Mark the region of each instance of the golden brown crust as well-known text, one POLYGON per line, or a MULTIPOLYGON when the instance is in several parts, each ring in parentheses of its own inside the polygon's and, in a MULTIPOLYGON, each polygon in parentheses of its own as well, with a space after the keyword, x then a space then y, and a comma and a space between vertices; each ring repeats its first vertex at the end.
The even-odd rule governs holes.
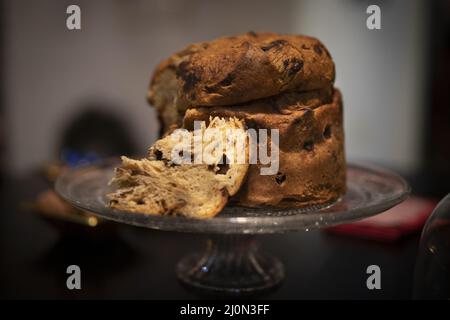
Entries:
POLYGON ((284 92, 313 90, 328 87, 333 84, 335 75, 334 64, 327 50, 319 40, 310 37, 295 35, 283 35, 272 33, 248 33, 235 36, 222 38, 192 45, 160 64, 151 82, 148 97, 150 102, 154 105, 155 87, 158 83, 160 75, 168 68, 173 68, 177 75, 179 87, 178 98, 183 105, 204 106, 215 106, 235 104, 276 95, 284 92))
POLYGON ((343 115, 341 94, 338 90, 334 90, 331 101, 325 93, 311 92, 302 95, 296 94, 280 95, 274 102, 267 99, 231 107, 193 108, 188 110, 185 117, 185 126, 189 128, 194 120, 207 120, 209 116, 236 117, 245 120, 248 127, 258 129, 279 129, 280 143, 279 147, 280 151, 279 157, 280 161, 279 171, 277 175, 260 175, 261 165, 250 165, 246 181, 237 195, 231 199, 241 205, 250 206, 270 205, 285 206, 307 206, 327 203, 336 200, 346 192, 346 170, 344 150, 343 115))

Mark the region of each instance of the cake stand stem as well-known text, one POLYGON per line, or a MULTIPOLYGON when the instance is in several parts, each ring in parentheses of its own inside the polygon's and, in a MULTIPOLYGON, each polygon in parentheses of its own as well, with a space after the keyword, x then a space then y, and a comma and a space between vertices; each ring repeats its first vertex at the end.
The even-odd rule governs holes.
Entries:
POLYGON ((261 250, 253 235, 245 235, 226 234, 222 235, 211 235, 207 240, 205 250, 201 253, 194 253, 183 258, 177 265, 177 275, 180 281, 189 287, 196 289, 223 294, 250 294, 270 289, 279 284, 284 277, 284 268, 281 262, 277 259, 261 251, 261 250))

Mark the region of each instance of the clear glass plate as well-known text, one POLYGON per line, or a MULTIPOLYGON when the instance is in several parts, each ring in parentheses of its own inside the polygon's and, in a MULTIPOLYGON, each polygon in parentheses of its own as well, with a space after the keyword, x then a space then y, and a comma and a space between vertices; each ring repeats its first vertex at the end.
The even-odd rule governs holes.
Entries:
POLYGON ((94 213, 101 217, 115 221, 148 228, 183 232, 227 234, 250 234, 277 233, 325 227, 364 218, 384 211, 403 201, 407 196, 410 190, 408 185, 403 178, 386 170, 367 165, 349 164, 347 171, 347 192, 340 200, 333 204, 326 206, 317 206, 305 208, 277 208, 273 207, 251 208, 232 206, 228 206, 216 217, 206 220, 201 220, 172 216, 161 216, 119 211, 107 207, 106 194, 112 191, 112 187, 107 185, 113 175, 113 167, 118 164, 111 161, 107 161, 99 165, 79 168, 70 170, 60 176, 56 183, 56 191, 65 199, 77 207, 94 213))
POLYGON ((119 163, 108 161, 98 165, 70 170, 59 177, 56 183, 56 190, 65 199, 79 208, 90 211, 101 217, 115 221, 153 229, 210 234, 204 250, 187 255, 177 263, 176 273, 179 280, 186 286, 202 293, 226 295, 252 295, 276 288, 284 280, 285 273, 283 264, 275 257, 262 251, 255 238, 256 234, 306 230, 328 226, 360 219, 382 212, 403 201, 409 193, 409 186, 401 177, 385 170, 365 165, 349 164, 347 172, 347 192, 338 202, 327 206, 302 208, 277 208, 271 207, 251 208, 228 206, 217 216, 208 220, 200 220, 169 216, 159 216, 119 211, 108 208, 106 194, 114 190, 107 184, 113 176, 113 169, 119 163))

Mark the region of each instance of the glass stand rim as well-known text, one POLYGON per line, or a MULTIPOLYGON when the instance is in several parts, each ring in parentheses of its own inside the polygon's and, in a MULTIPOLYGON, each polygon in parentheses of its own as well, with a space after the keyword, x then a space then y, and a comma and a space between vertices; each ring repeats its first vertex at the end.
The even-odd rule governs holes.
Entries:
POLYGON ((106 162, 98 165, 70 170, 59 177, 55 186, 56 190, 63 198, 79 208, 93 213, 103 218, 142 227, 160 230, 195 233, 250 234, 279 233, 326 227, 359 219, 380 213, 405 200, 411 190, 405 180, 399 176, 386 170, 368 165, 348 164, 347 175, 347 191, 338 202, 329 205, 306 208, 281 208, 271 207, 253 208, 230 206, 226 206, 223 211, 213 218, 201 220, 181 217, 152 215, 133 212, 126 212, 112 209, 107 206, 106 194, 112 191, 108 183, 112 177, 114 164, 106 162))

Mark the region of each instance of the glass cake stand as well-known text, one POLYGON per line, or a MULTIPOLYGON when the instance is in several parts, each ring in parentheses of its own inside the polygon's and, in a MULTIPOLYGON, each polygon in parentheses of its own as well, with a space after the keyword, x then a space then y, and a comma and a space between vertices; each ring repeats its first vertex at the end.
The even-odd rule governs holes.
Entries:
POLYGON ((110 160, 97 165, 73 169, 62 174, 56 182, 56 191, 65 199, 77 207, 91 212, 103 218, 146 228, 172 231, 208 234, 205 251, 185 256, 178 264, 176 270, 179 280, 186 285, 193 288, 221 294, 249 294, 269 289, 279 284, 284 277, 284 267, 278 259, 262 251, 256 242, 255 235, 259 234, 278 233, 315 229, 353 221, 383 212, 401 202, 408 196, 410 190, 408 184, 399 176, 386 170, 367 165, 349 164, 347 171, 347 192, 338 202, 324 206, 316 206, 305 208, 276 208, 272 207, 252 208, 233 206, 228 206, 216 217, 205 220, 199 220, 173 216, 161 216, 119 211, 108 208, 106 194, 112 191, 108 183, 113 175, 113 167, 119 165, 110 160))

